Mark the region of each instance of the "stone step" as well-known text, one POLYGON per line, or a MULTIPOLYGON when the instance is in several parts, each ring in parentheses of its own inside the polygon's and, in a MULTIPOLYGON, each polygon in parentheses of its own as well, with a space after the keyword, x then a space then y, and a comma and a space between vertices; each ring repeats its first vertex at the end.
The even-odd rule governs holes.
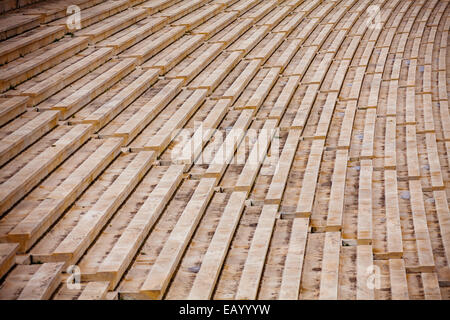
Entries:
POLYGON ((15 157, 19 153, 37 140, 57 125, 59 115, 59 111, 45 111, 40 113, 34 114, 34 118, 24 124, 19 128, 15 130, 0 140, 0 166, 1 166, 15 157))
POLYGON ((85 287, 82 292, 78 298, 78 300, 106 300, 108 291, 108 287, 109 283, 107 282, 89 282, 85 287))
POLYGON ((131 58, 129 59, 125 59, 119 62, 107 71, 88 83, 80 89, 53 106, 52 109, 61 111, 60 119, 66 119, 98 96, 135 69, 136 60, 131 58))
POLYGON ((414 231, 416 240, 418 259, 418 271, 428 272, 435 270, 435 263, 427 221, 424 201, 423 196, 423 189, 419 180, 409 180, 409 189, 411 200, 411 208, 413 216, 414 231))
POLYGON ((10 13, 0 17, 0 40, 5 40, 25 32, 31 29, 38 27, 40 23, 40 19, 39 15, 28 15, 22 14, 10 13))
POLYGON ((233 83, 225 92, 221 98, 226 98, 230 99, 234 102, 240 95, 247 85, 258 71, 261 63, 260 60, 252 60, 247 66, 244 70, 233 83))
POLYGON ((108 139, 77 168, 35 208, 8 233, 7 238, 9 242, 18 242, 20 245, 20 251, 25 252, 42 236, 74 201, 87 189, 90 184, 114 159, 119 154, 122 140, 119 138, 108 139))
POLYGON ((48 300, 56 289, 59 284, 63 265, 62 263, 45 263, 40 267, 28 282, 26 286, 23 289, 17 300, 48 300))
POLYGON ((173 79, 148 102, 140 109, 126 122, 118 129, 117 129, 113 135, 124 139, 124 144, 127 145, 152 121, 161 110, 167 106, 170 102, 180 91, 184 83, 184 79, 173 79))
MULTIPOLYGON (((85 28, 95 23, 103 20, 109 17, 125 10, 130 7, 131 3, 127 0, 107 0, 97 5, 84 9, 80 11, 79 23, 81 28, 85 28)), ((68 31, 74 32, 78 27, 73 22, 75 21, 68 21, 72 22, 73 26, 67 23, 68 22, 67 18, 62 18, 57 20, 50 23, 50 25, 62 25, 67 27, 68 31)))
POLYGON ((403 259, 390 259, 389 262, 390 279, 392 300, 409 300, 408 287, 405 268, 404 261, 403 259))
POLYGON ((101 47, 110 47, 114 48, 115 54, 119 54, 129 48, 166 26, 168 22, 167 18, 159 17, 155 17, 151 16, 139 22, 136 28, 127 32, 120 32, 124 34, 112 39, 107 38, 104 40, 96 44, 96 46, 101 47))
POLYGON ((222 5, 213 4, 204 7, 189 14, 180 19, 173 22, 172 23, 173 26, 184 26, 190 30, 198 26, 206 21, 215 15, 222 7, 222 5))
POLYGON ((18 247, 18 243, 0 243, 0 279, 4 277, 3 276, 7 274, 10 269, 15 265, 15 259, 18 247))
POLYGON ((278 79, 281 69, 276 67, 275 68, 271 68, 250 99, 245 103, 244 107, 258 110, 263 103, 272 88, 275 84, 278 79))
POLYGON ((371 245, 358 245, 356 255, 356 299, 359 300, 374 300, 374 290, 379 280, 376 277, 380 275, 376 273, 376 269, 374 266, 373 254, 371 245))
POLYGON ((291 125, 291 129, 302 129, 305 125, 310 113, 318 92, 319 86, 318 84, 312 84, 308 86, 305 95, 297 111, 294 119, 291 125))
POLYGON ((372 215, 372 177, 373 171, 372 160, 361 160, 360 165, 359 187, 358 196, 358 208, 357 231, 357 242, 362 245, 368 245, 372 243, 373 236, 372 215))
POLYGON ((236 294, 235 299, 242 300, 253 300, 257 298, 258 290, 268 250, 278 210, 278 205, 269 205, 271 204, 263 206, 254 235, 252 240, 239 283, 236 294))
POLYGON ((248 194, 252 188, 262 163, 264 160, 272 140, 276 132, 276 126, 278 121, 274 119, 270 119, 265 122, 263 127, 260 132, 257 139, 250 152, 246 162, 242 170, 234 187, 234 191, 246 191, 248 194))
POLYGON ((147 11, 144 9, 130 9, 123 12, 101 21, 87 28, 82 30, 75 35, 80 36, 88 36, 91 44, 94 44, 102 40, 107 38, 113 34, 134 24, 142 20, 147 17, 147 11))
POLYGON ((318 180, 320 167, 321 162, 324 148, 325 141, 321 139, 319 140, 314 140, 311 147, 311 151, 308 160, 305 173, 303 179, 303 181, 299 199, 297 204, 296 213, 296 217, 308 217, 311 215, 315 196, 316 192, 316 188, 318 180))
POLYGON ((330 198, 328 210, 326 230, 329 231, 339 231, 342 229, 344 208, 346 177, 348 158, 348 150, 344 149, 340 149, 342 150, 337 150, 336 155, 331 185, 330 198))
POLYGON ((0 66, 27 54, 63 37, 65 33, 65 28, 62 26, 51 26, 38 28, 31 31, 4 41, 0 45, 0 66))
POLYGON ((306 245, 309 229, 309 218, 294 218, 291 231, 288 250, 282 276, 282 279, 279 296, 279 300, 298 300, 299 296, 303 268, 305 255, 306 245))
POLYGON ((24 89, 20 94, 30 97, 30 105, 35 106, 46 99, 95 69, 102 64, 111 58, 114 50, 110 48, 101 48, 86 56, 75 63, 60 71, 48 78, 38 83, 27 89, 24 89))
MULTIPOLYGON (((286 85, 283 88, 271 110, 269 115, 269 119, 277 119, 281 120, 281 119, 289 104, 297 88, 300 83, 300 77, 296 76, 292 76, 288 78, 286 85)), ((280 80, 283 79, 284 78, 280 78, 280 80)))
POLYGON ((399 206, 398 199, 397 178, 397 174, 396 170, 384 170, 385 190, 386 221, 387 231, 387 252, 390 258, 402 258, 403 254, 403 249, 402 232, 401 228, 399 206))
POLYGON ((159 11, 167 8, 168 7, 180 2, 180 0, 150 0, 142 3, 143 4, 138 5, 138 8, 143 8, 147 10, 148 14, 152 14, 159 11))
POLYGON ((149 195, 144 203, 127 226, 108 255, 102 262, 97 271, 96 278, 109 281, 109 288, 113 290, 117 285, 123 274, 129 266, 141 245, 153 226, 156 222, 182 180, 183 172, 183 166, 179 166, 173 165, 167 169, 164 175, 149 195))
POLYGON ((204 147, 214 135, 216 129, 226 114, 231 104, 228 99, 217 100, 215 105, 208 115, 185 145, 175 160, 176 163, 183 164, 185 165, 185 171, 189 169, 192 164, 198 159, 204 147))
POLYGON ((198 34, 205 35, 207 39, 208 38, 215 34, 231 23, 233 21, 236 19, 238 14, 235 12, 226 12, 218 18, 213 20, 215 21, 202 24, 196 28, 193 28, 192 33, 193 34, 198 34))
POLYGON ((150 152, 145 151, 137 154, 133 160, 114 182, 102 195, 91 209, 80 219, 76 225, 52 253, 52 260, 64 262, 66 266, 76 263, 95 239, 114 213, 125 200, 133 190, 150 168, 156 156, 154 152, 150 152))
POLYGON ((188 0, 178 5, 174 5, 162 11, 157 15, 168 18, 170 22, 172 22, 190 13, 204 5, 207 1, 208 0, 188 0))
POLYGON ((231 52, 226 58, 223 62, 218 65, 210 74, 203 73, 203 75, 200 75, 193 81, 189 84, 189 89, 208 89, 209 92, 213 92, 225 78, 233 69, 239 62, 243 55, 241 52, 231 52))
POLYGON ((245 135, 245 132, 249 126, 253 118, 253 110, 249 109, 243 109, 235 123, 233 127, 226 136, 225 141, 221 144, 208 168, 204 174, 204 177, 214 177, 218 179, 222 176, 229 163, 231 163, 234 154, 245 135))
POLYGON ((0 193, 0 214, 4 213, 41 181, 47 175, 85 142, 89 137, 92 131, 91 125, 82 124, 75 126, 51 146, 28 163, 4 182, 2 183, 2 187, 0 193))
POLYGON ((182 26, 178 26, 174 27, 171 27, 162 34, 156 39, 147 39, 139 43, 135 49, 131 48, 131 51, 122 54, 121 57, 126 58, 134 58, 138 60, 138 64, 141 64, 159 52, 173 42, 180 38, 186 31, 186 27, 182 26))
POLYGON ((82 123, 92 123, 97 131, 118 115, 121 112, 130 104, 141 95, 152 85, 158 80, 158 71, 154 69, 151 69, 145 72, 130 84, 123 89, 107 102, 90 115, 83 119, 82 123))
POLYGON ((4 98, 0 98, 0 126, 2 126, 15 118, 26 111, 26 109, 29 99, 28 97, 24 97, 16 96, 17 97, 4 98))
POLYGON ((266 196, 264 202, 268 204, 280 204, 284 193, 287 181, 289 174, 291 168, 301 135, 301 131, 297 129, 290 130, 281 154, 270 185, 266 196))
MULTIPOLYGON (((223 44, 219 43, 215 44, 212 44, 201 54, 184 69, 175 75, 174 77, 177 78, 185 79, 186 82, 189 82, 191 80, 207 66, 214 58, 218 56, 223 48, 223 44)), ((169 79, 173 77, 168 76, 169 79)))
POLYGON ((195 191, 177 222, 169 237, 165 243, 155 262, 140 289, 140 293, 151 299, 161 299, 166 291, 168 285, 171 280, 183 254, 190 241, 193 234, 214 192, 214 188, 216 185, 216 179, 210 178, 202 178, 199 183, 195 191))
POLYGON ((146 144, 145 142, 144 149, 153 150, 158 153, 158 154, 162 152, 175 137, 177 129, 181 129, 185 123, 189 120, 196 111, 203 103, 206 97, 207 91, 206 89, 198 89, 193 92, 190 96, 170 118, 146 144))
POLYGON ((160 74, 165 74, 171 69, 195 50, 201 45, 204 39, 204 35, 192 35, 194 36, 187 35, 178 40, 172 44, 148 61, 141 66, 143 69, 152 68, 160 69, 160 74))
POLYGON ((46 263, 39 265, 20 265, 13 269, 12 271, 4 282, 0 290, 0 300, 48 300, 57 288, 60 283, 63 264, 61 263, 46 263))
MULTIPOLYGON (((20 11, 27 15, 39 15, 40 17, 41 24, 46 24, 57 19, 73 14, 76 11, 72 10, 67 10, 68 8, 67 0, 48 0, 46 1, 40 1, 34 4, 26 6, 27 7, 20 10, 20 11)), ((78 6, 82 10, 91 7, 103 2, 103 0, 71 0, 70 5, 74 5, 78 6)), ((25 0, 28 1, 35 1, 33 0, 25 0)))
POLYGON ((341 243, 341 232, 326 232, 325 241, 322 264, 319 299, 322 300, 337 300, 339 288, 338 284, 339 280, 339 267, 341 243))
POLYGON ((199 300, 204 300, 211 299, 212 294, 215 287, 227 253, 230 247, 231 241, 236 229, 243 211, 246 198, 246 192, 233 192, 222 215, 213 237, 203 258, 201 266, 195 278, 195 280, 190 291, 188 299, 199 300))
POLYGON ((0 93, 5 91, 50 68, 65 60, 75 54, 86 48, 88 44, 88 39, 84 37, 77 37, 58 44, 59 45, 52 44, 47 47, 44 47, 22 58, 20 58, 0 68, 0 93))

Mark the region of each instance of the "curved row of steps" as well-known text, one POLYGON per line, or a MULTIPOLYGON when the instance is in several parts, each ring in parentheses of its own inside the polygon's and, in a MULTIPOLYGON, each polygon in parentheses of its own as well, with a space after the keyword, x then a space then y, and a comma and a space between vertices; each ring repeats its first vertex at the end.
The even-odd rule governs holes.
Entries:
POLYGON ((69 29, 66 0, 40 2, 4 13, 0 18, 0 181, 0 299, 442 299, 450 299, 449 176, 450 125, 447 60, 450 5, 448 1, 322 0, 145 0, 71 1, 80 7, 80 30, 69 29), (71 285, 73 271, 80 272, 80 286, 71 285))

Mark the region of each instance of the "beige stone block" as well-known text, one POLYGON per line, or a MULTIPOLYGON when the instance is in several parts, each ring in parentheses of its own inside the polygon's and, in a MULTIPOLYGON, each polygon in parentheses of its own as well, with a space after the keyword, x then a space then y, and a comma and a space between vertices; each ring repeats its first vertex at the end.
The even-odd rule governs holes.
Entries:
POLYGON ((371 244, 373 236, 372 217, 372 172, 373 174, 372 160, 361 160, 359 181, 358 202, 357 230, 357 237, 358 243, 364 245, 371 244))
POLYGON ((107 102, 100 107, 82 121, 84 123, 90 123, 98 130, 101 128, 114 118, 136 99, 146 91, 151 85, 157 81, 158 77, 158 71, 154 69, 150 69, 144 73, 130 84, 124 88, 107 102))
POLYGON ((36 57, 31 60, 25 60, 21 65, 7 65, 0 69, 0 93, 8 90, 11 86, 15 86, 61 62, 71 56, 86 48, 88 44, 88 39, 85 37, 76 37, 70 41, 55 47, 47 51, 38 57, 36 57))
POLYGON ((387 251, 390 258, 402 258, 403 254, 403 248, 402 233, 400 219, 399 206, 398 199, 397 178, 397 174, 395 170, 384 170, 385 190, 385 204, 387 236, 387 251))
POLYGON ((259 86, 249 100, 245 104, 245 108, 253 108, 258 110, 262 104, 272 88, 277 80, 280 72, 280 68, 271 68, 259 86))
POLYGON ((259 70, 261 61, 259 60, 252 60, 238 77, 228 89, 227 89, 222 98, 227 98, 232 99, 232 101, 236 100, 247 85, 257 72, 259 70))
POLYGON ((23 91, 22 94, 30 97, 30 104, 33 106, 39 103, 52 95, 96 68, 111 58, 113 51, 111 48, 100 48, 91 54, 83 58, 75 63, 60 71, 50 78, 47 79, 36 84, 30 88, 23 91))
POLYGON ((180 91, 185 81, 181 79, 173 79, 160 91, 119 128, 114 132, 113 136, 124 138, 124 145, 128 145, 155 117, 180 91))
POLYGON ((323 256, 321 274, 320 289, 319 300, 338 300, 339 284, 339 275, 341 239, 341 232, 326 232, 323 256))
POLYGON ((38 32, 30 34, 29 36, 14 38, 4 41, 0 46, 0 64, 4 64, 25 55, 46 45, 57 39, 63 37, 65 33, 65 28, 61 26, 51 26, 49 27, 42 28, 38 32))
POLYGON ((0 243, 0 278, 4 278, 3 277, 15 264, 15 256, 19 247, 17 243, 0 243))
POLYGON ((80 124, 74 127, 50 147, 29 162, 2 184, 2 188, 0 191, 0 212, 4 213, 43 179, 44 177, 61 163, 87 140, 92 131, 91 125, 80 124))
POLYGON ((372 246, 370 245, 358 245, 357 248, 356 267, 357 271, 356 288, 356 300, 374 300, 374 287, 376 279, 372 279, 377 276, 374 272, 375 272, 373 259, 372 246))
POLYGON ((318 84, 308 85, 305 95, 299 107, 295 117, 291 125, 291 129, 300 129, 304 127, 315 100, 318 92, 319 86, 318 84))
POLYGON ((188 299, 201 300, 211 299, 213 292, 232 240, 234 234, 238 224, 244 208, 244 204, 246 197, 246 192, 233 192, 230 197, 218 224, 213 237, 203 258, 200 269, 196 276, 188 297, 188 299))
POLYGON ((128 74, 134 70, 136 61, 135 59, 124 59, 104 73, 99 76, 92 81, 88 83, 80 89, 53 106, 52 109, 56 110, 60 110, 62 119, 66 119, 94 99, 128 74))
POLYGON ((342 150, 337 150, 336 155, 335 162, 331 184, 330 199, 328 209, 327 223, 326 230, 329 231, 340 231, 342 227, 343 220, 344 204, 346 177, 348 154, 348 150, 344 149, 342 150))
POLYGON ((314 140, 312 144, 311 149, 303 179, 302 186, 299 199, 297 203, 296 215, 307 216, 307 217, 312 213, 312 209, 313 205, 318 178, 321 161, 325 142, 325 140, 314 140))
POLYGON ((435 273, 422 273, 421 275, 424 291, 425 299, 428 300, 440 300, 442 299, 437 274, 435 273))
POLYGON ((93 206, 78 222, 70 232, 52 253, 52 258, 55 261, 64 261, 66 266, 76 262, 92 243, 114 213, 126 199, 150 168, 156 156, 154 152, 148 151, 138 152, 136 156, 117 178, 101 196, 93 206))
POLYGON ((202 178, 188 203, 163 247, 150 272, 140 289, 140 292, 150 299, 161 299, 165 292, 169 283, 173 276, 183 254, 214 192, 214 188, 216 185, 216 179, 210 178, 202 178))
POLYGON ((144 240, 170 200, 182 180, 183 172, 183 166, 172 165, 168 169, 138 211, 122 233, 112 249, 109 252, 108 256, 103 260, 98 269, 95 278, 99 280, 105 280, 109 281, 108 288, 114 290, 120 279, 131 263, 133 258, 142 244, 144 240))
POLYGON ((105 300, 108 292, 108 282, 89 282, 85 287, 82 292, 78 298, 78 300, 105 300))
POLYGON ((271 110, 269 115, 269 119, 276 119, 280 120, 288 106, 300 82, 300 76, 290 76, 287 82, 271 110))
POLYGON ((350 148, 352 129, 353 131, 353 124, 356 111, 357 107, 357 101, 353 100, 346 102, 346 107, 342 124, 339 136, 338 144, 338 148, 348 149, 350 148))
POLYGON ((0 126, 2 126, 16 117, 24 112, 25 112, 29 98, 20 96, 14 96, 16 97, 4 98, 0 99, 0 126))
POLYGON ((409 300, 408 287, 404 262, 403 259, 390 259, 389 262, 390 279, 391 287, 391 292, 392 300, 409 300))
POLYGON ((250 246, 248 254, 236 293, 235 299, 240 300, 256 300, 263 269, 275 222, 277 211, 278 213, 278 205, 264 205, 250 246))
POLYGON ((60 281, 61 273, 63 269, 63 263, 45 263, 42 264, 23 289, 18 298, 18 300, 45 300, 49 299, 58 286, 60 281))
POLYGON ((32 211, 7 234, 8 241, 20 243, 20 252, 25 252, 39 239, 90 184, 114 159, 120 152, 120 147, 123 140, 116 138, 107 140, 70 175, 32 211))
POLYGON ((153 150, 158 153, 162 152, 175 137, 176 130, 181 128, 187 122, 200 106, 204 101, 206 97, 207 91, 206 89, 198 89, 193 93, 158 131, 145 145, 144 148, 149 150, 153 150))
POLYGON ((300 284, 302 275, 308 231, 309 231, 309 218, 295 218, 293 222, 290 240, 284 268, 279 296, 279 300, 298 300, 300 291, 300 284))

